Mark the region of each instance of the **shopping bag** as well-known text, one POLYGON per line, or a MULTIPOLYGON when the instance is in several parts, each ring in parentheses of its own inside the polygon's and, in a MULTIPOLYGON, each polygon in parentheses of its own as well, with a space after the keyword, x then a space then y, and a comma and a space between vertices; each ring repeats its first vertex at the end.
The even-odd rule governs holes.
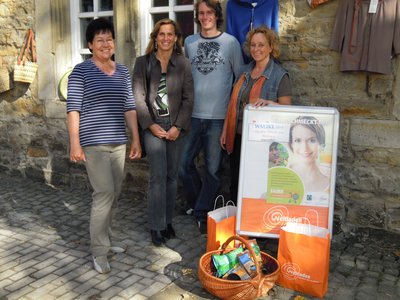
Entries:
MULTIPOLYGON (((211 251, 218 250, 223 243, 230 237, 236 235, 236 215, 237 209, 234 205, 233 201, 228 201, 225 206, 223 195, 219 195, 215 200, 214 207, 213 211, 208 212, 207 221, 207 252, 211 251), (222 207, 216 209, 216 206, 219 200, 222 200, 222 207)), ((229 246, 233 247, 233 243, 229 246)))
POLYGON ((277 283, 281 286, 314 296, 322 298, 327 291, 328 287, 329 262, 330 252, 330 235, 328 229, 307 224, 297 223, 287 223, 286 226, 281 227, 280 232, 278 251, 278 260, 281 266, 281 273, 277 283))

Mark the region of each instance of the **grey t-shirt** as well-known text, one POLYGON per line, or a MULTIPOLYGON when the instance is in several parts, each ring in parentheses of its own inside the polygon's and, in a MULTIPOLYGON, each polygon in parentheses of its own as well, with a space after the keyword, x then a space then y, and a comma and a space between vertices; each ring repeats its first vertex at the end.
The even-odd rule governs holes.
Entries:
POLYGON ((194 105, 192 117, 204 119, 225 119, 225 116, 230 97, 232 86, 235 78, 241 75, 244 65, 240 45, 236 38, 226 33, 222 33, 214 38, 207 38, 198 33, 187 37, 185 41, 185 54, 189 59, 192 66, 192 72, 194 83, 194 105))

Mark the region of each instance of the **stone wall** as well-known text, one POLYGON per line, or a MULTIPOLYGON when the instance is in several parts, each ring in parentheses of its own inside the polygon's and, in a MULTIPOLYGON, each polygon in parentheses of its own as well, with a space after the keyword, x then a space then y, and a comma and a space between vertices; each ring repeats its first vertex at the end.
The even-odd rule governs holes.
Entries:
MULTIPOLYGON (((368 227, 400 232, 400 189, 398 184, 400 175, 400 141, 399 137, 400 121, 400 86, 397 79, 400 74, 399 61, 393 60, 393 75, 382 75, 359 73, 343 73, 338 70, 340 54, 329 50, 328 46, 338 3, 334 0, 313 10, 308 7, 306 0, 284 0, 280 2, 280 33, 282 49, 281 61, 289 71, 294 86, 294 102, 298 105, 325 106, 336 107, 341 114, 335 210, 335 220, 346 232, 354 227, 368 227)), ((41 96, 39 89, 47 88, 45 78, 41 77, 44 86, 39 86, 37 79, 32 85, 15 83, 13 89, 0 94, 0 170, 47 182, 56 186, 69 185, 87 189, 89 186, 83 165, 70 163, 68 159, 68 140, 65 121, 65 103, 57 99, 41 96)), ((42 20, 34 0, 3 0, 0 4, 0 54, 4 65, 10 73, 27 28, 30 26, 37 27, 42 20)), ((144 190, 146 186, 147 170, 146 160, 127 163, 126 189, 144 190)), ((39 42, 42 36, 37 32, 39 42)), ((39 73, 39 76, 53 75, 39 73)))
POLYGON ((399 93, 400 84, 395 80, 399 74, 398 61, 393 60, 393 75, 381 75, 356 72, 343 73, 338 71, 340 54, 328 49, 329 42, 339 1, 332 1, 311 10, 305 5, 305 1, 280 1, 280 32, 283 54, 282 59, 292 78, 296 96, 295 102, 301 105, 324 106, 336 107, 340 112, 341 116, 336 189, 335 216, 336 220, 341 220, 342 226, 347 229, 353 225, 400 231, 400 201, 398 183, 400 172, 398 155, 400 146, 399 133, 400 126, 398 108, 400 102, 399 93))

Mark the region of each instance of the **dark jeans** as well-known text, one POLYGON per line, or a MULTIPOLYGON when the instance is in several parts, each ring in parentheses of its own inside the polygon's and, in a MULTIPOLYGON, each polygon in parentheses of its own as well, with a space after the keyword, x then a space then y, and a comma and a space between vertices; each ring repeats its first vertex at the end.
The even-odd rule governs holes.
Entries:
MULTIPOLYGON (((150 230, 165 230, 167 224, 172 223, 173 216, 175 207, 175 203, 177 191, 177 179, 180 159, 184 143, 184 139, 180 136, 174 141, 169 141, 155 137, 148 128, 144 133, 144 139, 150 170, 150 174, 148 194, 148 222, 150 230)), ((171 127, 169 117, 165 117, 156 121, 160 126, 167 130, 171 127)))
POLYGON ((199 220, 205 220, 207 216, 207 212, 213 210, 214 200, 220 185, 221 180, 220 175, 220 167, 222 155, 222 150, 219 143, 219 139, 222 131, 224 120, 216 120, 192 118, 191 125, 191 129, 188 135, 185 139, 185 143, 181 163, 181 167, 179 173, 179 177, 182 182, 184 195, 189 206, 194 209, 194 216, 199 220), (204 150, 205 172, 204 177, 201 178, 194 161, 202 149, 204 150))
POLYGON ((242 135, 238 134, 236 134, 234 144, 233 151, 230 155, 230 192, 231 200, 236 204, 237 204, 238 192, 238 185, 239 179, 240 165, 241 145, 241 141, 242 135))

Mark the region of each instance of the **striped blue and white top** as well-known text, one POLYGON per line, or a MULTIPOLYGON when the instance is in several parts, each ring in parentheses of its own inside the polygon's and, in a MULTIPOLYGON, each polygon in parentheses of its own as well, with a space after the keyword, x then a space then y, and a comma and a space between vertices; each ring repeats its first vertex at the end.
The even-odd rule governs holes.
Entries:
POLYGON ((125 144, 128 140, 126 134, 125 118, 124 113, 127 111, 136 109, 132 91, 131 81, 128 69, 123 64, 116 64, 116 72, 112 75, 108 75, 103 72, 89 59, 75 66, 73 71, 68 78, 67 112, 76 111, 80 112, 80 124, 79 129, 80 143, 82 147, 105 144, 125 144))

